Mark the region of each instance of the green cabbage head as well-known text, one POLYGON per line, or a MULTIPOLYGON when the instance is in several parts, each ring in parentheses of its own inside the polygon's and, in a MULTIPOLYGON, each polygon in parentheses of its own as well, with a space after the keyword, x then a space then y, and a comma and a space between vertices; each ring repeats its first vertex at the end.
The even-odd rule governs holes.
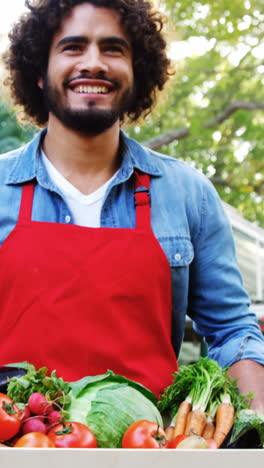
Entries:
POLYGON ((70 403, 67 409, 66 418, 69 421, 81 422, 89 426, 96 436, 98 447, 107 448, 120 448, 123 435, 126 430, 133 422, 144 419, 156 422, 160 427, 164 427, 161 415, 156 406, 157 401, 155 395, 149 390, 140 384, 115 374, 110 370, 105 374, 96 376, 86 377, 78 381, 69 384, 71 388, 70 394, 70 403))

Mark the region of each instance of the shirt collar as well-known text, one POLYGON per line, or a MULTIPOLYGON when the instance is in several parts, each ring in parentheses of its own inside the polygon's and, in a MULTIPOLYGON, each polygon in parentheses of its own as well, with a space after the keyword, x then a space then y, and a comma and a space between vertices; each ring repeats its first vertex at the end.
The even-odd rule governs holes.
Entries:
POLYGON ((121 168, 126 171, 132 172, 135 168, 139 170, 144 173, 154 176, 159 176, 163 174, 158 166, 156 158, 153 157, 150 150, 134 140, 130 138, 121 130, 121 138, 123 142, 124 147, 123 156, 123 162, 121 168))
MULTIPOLYGON (((161 172, 156 162, 156 158, 153 158, 149 150, 129 137, 121 129, 121 137, 124 149, 123 154, 121 169, 122 178, 124 179, 129 177, 133 172, 135 168, 150 175, 157 176, 161 175, 161 172)), ((28 182, 38 177, 39 163, 39 152, 41 143, 46 133, 46 129, 39 132, 28 144, 18 150, 19 155, 11 171, 7 177, 6 182, 8 184, 16 184, 28 182)))
POLYGON ((18 184, 28 182, 36 178, 37 174, 38 163, 39 159, 38 160, 39 149, 42 141, 47 130, 45 129, 37 133, 37 134, 30 142, 23 147, 16 150, 18 155, 15 161, 15 163, 6 180, 6 184, 18 184))

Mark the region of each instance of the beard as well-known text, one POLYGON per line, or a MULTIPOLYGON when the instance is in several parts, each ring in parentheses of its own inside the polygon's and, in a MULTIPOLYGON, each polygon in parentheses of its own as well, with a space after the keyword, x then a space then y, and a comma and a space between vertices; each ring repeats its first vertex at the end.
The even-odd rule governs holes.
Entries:
MULTIPOLYGON (((120 96, 119 103, 109 109, 100 109, 96 108, 96 102, 91 99, 87 104, 87 109, 73 109, 63 104, 60 91, 56 87, 52 87, 47 76, 45 77, 43 88, 43 92, 44 104, 48 112, 53 113, 58 120, 68 128, 86 136, 97 136, 113 126, 118 120, 123 118, 124 114, 129 110, 133 97, 134 92, 130 89, 125 89, 120 96)), ((115 87, 119 87, 117 83, 115 87)))

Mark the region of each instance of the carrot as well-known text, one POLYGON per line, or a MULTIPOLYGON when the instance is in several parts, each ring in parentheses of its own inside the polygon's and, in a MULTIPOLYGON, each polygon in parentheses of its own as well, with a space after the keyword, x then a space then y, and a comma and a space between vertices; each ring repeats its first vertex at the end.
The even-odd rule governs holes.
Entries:
POLYGON ((173 435, 173 437, 176 437, 177 435, 184 434, 185 429, 187 420, 187 417, 190 412, 192 408, 191 402, 191 398, 187 397, 179 406, 175 421, 175 425, 173 435))
POLYGON ((191 414, 189 426, 189 434, 187 435, 196 435, 201 436, 206 425, 206 417, 205 412, 201 409, 196 409, 191 412, 191 414))
POLYGON ((230 399, 229 395, 225 394, 221 399, 223 401, 219 405, 216 414, 216 423, 215 432, 213 438, 217 444, 217 448, 221 446, 233 425, 234 421, 235 411, 230 399))
POLYGON ((192 415, 192 411, 190 411, 187 416, 186 424, 184 432, 185 435, 189 435, 190 425, 192 415))
POLYGON ((213 421, 211 417, 209 416, 207 416, 206 420, 206 424, 202 434, 202 437, 206 439, 213 438, 213 437, 215 430, 215 426, 213 421))
POLYGON ((166 428, 165 432, 166 436, 166 438, 168 441, 172 440, 174 431, 174 426, 170 425, 170 426, 166 428))

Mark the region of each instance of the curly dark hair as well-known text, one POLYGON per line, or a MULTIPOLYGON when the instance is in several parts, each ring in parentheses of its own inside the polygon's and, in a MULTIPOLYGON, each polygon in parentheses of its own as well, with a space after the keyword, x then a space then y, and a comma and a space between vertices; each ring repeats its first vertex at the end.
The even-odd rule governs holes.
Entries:
POLYGON ((26 0, 25 4, 29 10, 14 25, 9 35, 10 47, 4 54, 3 59, 9 74, 8 82, 11 92, 16 104, 22 105, 26 114, 38 125, 46 124, 48 119, 48 112, 44 106, 42 91, 38 85, 39 78, 45 76, 47 68, 50 47, 55 33, 58 31, 63 20, 70 15, 72 8, 83 3, 89 3, 97 7, 102 7, 114 9, 120 14, 123 27, 131 41, 133 53, 133 65, 135 89, 134 94, 134 99, 129 108, 127 114, 131 121, 135 121, 142 115, 149 114, 156 100, 157 91, 162 90, 170 74, 170 62, 166 54, 166 44, 162 32, 164 22, 161 14, 154 10, 150 2, 145 0, 26 0))

